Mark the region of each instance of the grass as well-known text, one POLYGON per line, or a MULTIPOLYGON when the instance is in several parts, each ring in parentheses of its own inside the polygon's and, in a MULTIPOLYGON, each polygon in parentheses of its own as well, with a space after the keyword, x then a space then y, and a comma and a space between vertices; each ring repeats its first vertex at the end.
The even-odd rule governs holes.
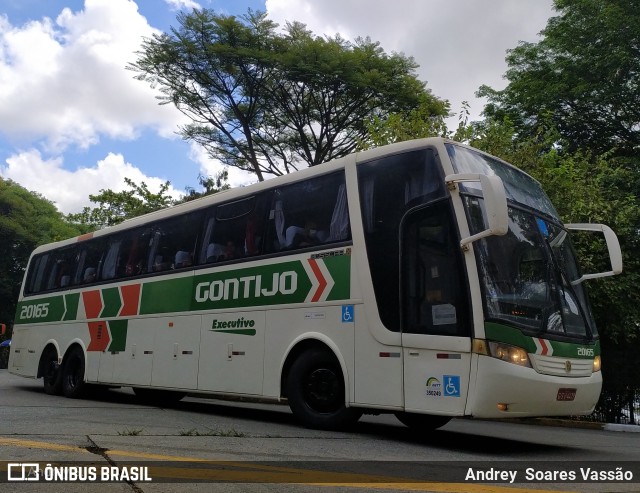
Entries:
POLYGON ((200 431, 194 428, 187 430, 183 430, 179 432, 180 436, 208 436, 229 437, 233 437, 238 438, 247 436, 242 432, 238 431, 233 428, 227 430, 213 429, 209 429, 203 432, 200 431))

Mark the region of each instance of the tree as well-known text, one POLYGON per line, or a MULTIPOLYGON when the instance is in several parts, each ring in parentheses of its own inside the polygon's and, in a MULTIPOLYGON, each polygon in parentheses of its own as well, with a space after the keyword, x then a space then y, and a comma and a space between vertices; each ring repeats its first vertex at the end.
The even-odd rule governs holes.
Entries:
POLYGON ((489 99, 484 115, 499 121, 508 116, 520 137, 534 137, 539 127, 550 123, 556 129, 570 152, 587 149, 597 154, 608 153, 613 156, 636 156, 640 147, 640 4, 635 0, 555 0, 555 7, 559 15, 550 19, 542 33, 543 39, 537 43, 522 43, 508 54, 507 88, 498 91, 483 85, 478 94, 489 99))
POLYGON ((76 227, 66 222, 53 203, 36 193, 28 191, 13 181, 0 178, 0 322, 5 323, 13 321, 17 299, 17 287, 22 282, 26 266, 31 252, 39 245, 72 237, 80 233, 76 227))
POLYGON ((262 181, 265 174, 280 175, 298 168, 301 164, 314 165, 349 154, 367 134, 367 123, 376 117, 383 117, 391 112, 410 111, 426 99, 432 100, 435 114, 446 115, 446 105, 435 98, 416 77, 414 60, 401 54, 386 54, 378 44, 368 39, 358 39, 351 44, 338 36, 325 38, 315 36, 300 23, 290 23, 279 34, 276 24, 268 20, 265 13, 251 11, 239 18, 219 14, 205 9, 177 15, 178 28, 145 40, 137 61, 128 67, 137 73, 137 78, 160 87, 160 104, 173 104, 193 122, 180 128, 183 138, 202 144, 211 156, 228 165, 252 172, 262 181))
POLYGON ((384 117, 375 116, 368 126, 366 141, 360 141, 359 148, 364 149, 382 146, 393 143, 414 139, 438 136, 446 136, 450 133, 447 128, 444 115, 450 113, 448 101, 444 103, 444 114, 441 111, 441 102, 425 97, 416 108, 404 113, 390 113, 384 117))
POLYGON ((99 206, 94 208, 84 207, 82 212, 75 214, 69 214, 66 219, 75 224, 85 232, 91 231, 118 224, 122 221, 167 207, 173 204, 174 200, 166 193, 170 185, 168 181, 161 185, 160 190, 156 193, 151 192, 144 181, 139 185, 128 178, 124 178, 126 183, 131 189, 120 192, 115 192, 110 189, 102 190, 96 195, 90 195, 89 199, 99 206))
POLYGON ((203 190, 201 191, 197 191, 191 187, 187 187, 185 196, 180 200, 175 202, 177 203, 186 202, 227 190, 231 188, 228 182, 228 169, 223 169, 225 170, 218 171, 214 177, 210 176, 198 175, 198 181, 203 190))

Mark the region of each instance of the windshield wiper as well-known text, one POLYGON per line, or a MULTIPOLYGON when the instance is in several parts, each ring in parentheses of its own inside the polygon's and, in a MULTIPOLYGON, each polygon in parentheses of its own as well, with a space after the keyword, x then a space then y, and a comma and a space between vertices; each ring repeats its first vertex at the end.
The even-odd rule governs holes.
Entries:
MULTIPOLYGON (((567 325, 564 312, 565 306, 569 304, 570 299, 576 308, 584 324, 585 330, 585 336, 588 340, 593 338, 593 332, 583 307, 576 292, 564 270, 561 268, 554 252, 554 247, 547 237, 543 237, 548 248, 555 279, 555 283, 553 283, 553 288, 556 293, 556 301, 560 308, 559 313, 565 335, 567 325)), ((552 243, 559 248, 566 236, 566 232, 563 231, 552 243)), ((550 320, 554 313, 549 316, 550 320)))

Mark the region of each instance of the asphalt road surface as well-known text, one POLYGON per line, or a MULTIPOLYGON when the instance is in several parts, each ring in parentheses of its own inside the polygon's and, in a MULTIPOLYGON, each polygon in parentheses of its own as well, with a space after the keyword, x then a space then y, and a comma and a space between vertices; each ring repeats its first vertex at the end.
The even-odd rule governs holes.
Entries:
POLYGON ((83 400, 45 395, 40 380, 22 379, 0 369, 0 492, 145 492, 316 492, 419 491, 423 492, 518 493, 537 491, 594 492, 640 492, 640 434, 575 427, 542 425, 534 421, 524 423, 455 419, 439 430, 420 437, 399 423, 392 415, 366 416, 348 433, 304 429, 295 422, 287 406, 243 403, 190 397, 171 407, 142 405, 128 388, 99 390, 83 400), (92 472, 99 482, 78 483, 74 479, 93 479, 92 472), (632 480, 614 481, 615 477, 634 475, 632 480))

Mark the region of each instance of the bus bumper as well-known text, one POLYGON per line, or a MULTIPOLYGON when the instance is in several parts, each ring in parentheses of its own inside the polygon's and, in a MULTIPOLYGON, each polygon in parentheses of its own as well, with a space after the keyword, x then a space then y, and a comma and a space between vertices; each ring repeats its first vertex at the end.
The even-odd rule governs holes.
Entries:
POLYGON ((598 401, 602 385, 601 371, 582 377, 564 377, 541 374, 530 368, 523 367, 486 356, 479 356, 477 376, 474 387, 470 393, 465 414, 485 418, 533 417, 538 416, 566 416, 590 414, 598 401))

